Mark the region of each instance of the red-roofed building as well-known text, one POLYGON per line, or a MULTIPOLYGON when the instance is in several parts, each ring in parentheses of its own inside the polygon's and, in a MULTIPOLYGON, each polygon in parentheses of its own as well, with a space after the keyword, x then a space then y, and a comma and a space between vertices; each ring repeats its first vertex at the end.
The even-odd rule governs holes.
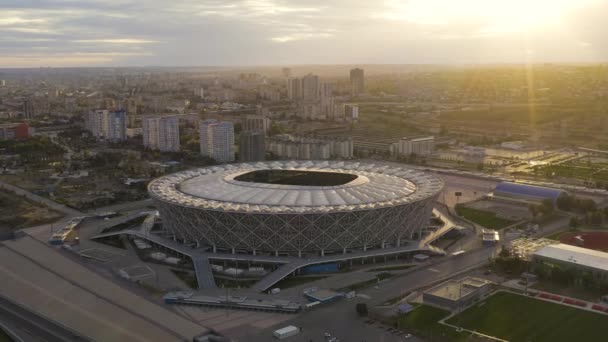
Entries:
POLYGON ((10 123, 6 124, 0 124, 0 140, 21 140, 29 138, 31 136, 29 126, 27 123, 10 123))

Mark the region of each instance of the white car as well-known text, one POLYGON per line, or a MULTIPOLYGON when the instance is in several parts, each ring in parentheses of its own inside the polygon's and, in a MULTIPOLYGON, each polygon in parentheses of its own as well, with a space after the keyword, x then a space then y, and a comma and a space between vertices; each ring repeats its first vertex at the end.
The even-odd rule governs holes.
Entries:
POLYGON ((404 339, 409 339, 413 336, 412 335, 408 333, 409 334, 404 335, 404 339))

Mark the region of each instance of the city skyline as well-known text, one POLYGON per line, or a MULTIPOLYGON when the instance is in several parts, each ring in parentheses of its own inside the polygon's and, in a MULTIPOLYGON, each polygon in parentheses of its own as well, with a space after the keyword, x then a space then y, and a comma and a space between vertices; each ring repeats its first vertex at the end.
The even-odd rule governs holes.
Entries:
POLYGON ((0 5, 0 43, 0 64, 4 67, 161 66, 238 66, 322 64, 451 64, 549 62, 600 62, 608 60, 608 46, 601 16, 608 10, 608 3, 600 0, 584 0, 575 3, 563 0, 509 1, 497 0, 489 1, 467 0, 456 3, 444 0, 399 2, 389 1, 372 5, 361 2, 278 1, 274 0, 238 1, 227 3, 212 1, 183 2, 169 5, 155 1, 142 2, 130 0, 116 2, 92 1, 81 3, 74 1, 21 1, 9 0, 0 5))

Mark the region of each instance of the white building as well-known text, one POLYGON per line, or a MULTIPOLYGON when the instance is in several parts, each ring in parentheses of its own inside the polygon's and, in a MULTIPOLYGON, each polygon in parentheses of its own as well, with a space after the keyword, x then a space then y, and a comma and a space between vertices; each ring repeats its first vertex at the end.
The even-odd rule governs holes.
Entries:
POLYGON ((176 152, 180 151, 180 142, 179 119, 177 116, 166 116, 162 117, 144 117, 142 121, 143 135, 143 145, 147 148, 164 152, 176 152))
POLYGON ((234 161, 234 128, 232 122, 221 121, 221 122, 214 119, 208 120, 201 120, 199 130, 201 155, 212 158, 219 163, 228 163, 234 161))
POLYGON ((434 150, 434 136, 429 136, 427 137, 404 138, 392 144, 391 149, 394 155, 404 156, 408 156, 414 154, 420 156, 428 156, 432 154, 434 150))
POLYGON ((96 110, 90 112, 85 115, 85 129, 89 131, 95 138, 102 139, 114 142, 123 141, 127 138, 127 115, 125 111, 96 110))

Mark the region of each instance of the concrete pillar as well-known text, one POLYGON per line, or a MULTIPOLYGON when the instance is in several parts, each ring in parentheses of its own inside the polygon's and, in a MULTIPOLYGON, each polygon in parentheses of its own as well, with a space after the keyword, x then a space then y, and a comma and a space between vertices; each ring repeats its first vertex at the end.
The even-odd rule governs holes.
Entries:
POLYGON ((324 255, 324 251, 322 248, 321 253, 322 258, 324 255))
POLYGON ((302 256, 302 252, 300 249, 298 252, 298 257, 301 258, 302 256))
POLYGON ((279 256, 279 252, 277 251, 275 251, 275 256, 279 257, 277 256, 279 256))
POLYGON ((343 254, 346 254, 346 248, 343 248, 343 254))
POLYGON ((397 247, 400 247, 400 236, 397 240, 397 247))
POLYGON ((212 246, 213 252, 213 253, 217 253, 217 249, 215 245, 212 246))
POLYGON ((231 254, 236 254, 235 249, 236 248, 232 248, 231 250, 231 254))
POLYGON ((256 255, 256 251, 255 248, 252 252, 252 255, 255 256, 256 255))

